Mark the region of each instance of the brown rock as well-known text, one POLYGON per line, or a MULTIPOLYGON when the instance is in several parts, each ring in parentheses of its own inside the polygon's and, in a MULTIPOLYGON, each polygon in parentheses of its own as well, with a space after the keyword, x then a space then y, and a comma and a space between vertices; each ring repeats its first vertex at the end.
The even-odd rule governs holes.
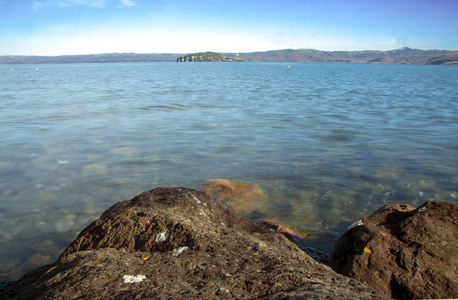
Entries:
POLYGON ((378 209, 373 213, 370 215, 373 216, 379 214, 385 213, 398 212, 406 212, 410 211, 415 210, 415 207, 409 205, 401 204, 386 204, 378 209))
POLYGON ((356 279, 365 283, 384 296, 401 299, 424 298, 458 298, 458 257, 457 253, 458 245, 457 239, 458 233, 458 206, 454 204, 445 202, 427 202, 417 209, 410 211, 390 211, 362 219, 362 225, 349 229, 338 241, 329 261, 329 265, 337 272, 356 279))
POLYGON ((44 266, 28 274, 4 291, 0 298, 5 299, 37 298, 42 299, 135 299, 257 299, 296 299, 300 298, 321 299, 383 299, 361 283, 336 273, 326 266, 316 262, 282 235, 263 226, 256 224, 201 192, 182 188, 159 188, 142 194, 132 199, 116 204, 85 229, 53 265, 44 266))

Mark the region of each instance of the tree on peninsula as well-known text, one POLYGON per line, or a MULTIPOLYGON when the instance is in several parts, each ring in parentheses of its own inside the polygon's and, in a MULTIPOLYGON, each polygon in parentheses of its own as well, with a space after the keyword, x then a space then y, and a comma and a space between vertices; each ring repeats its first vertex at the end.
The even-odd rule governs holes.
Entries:
POLYGON ((190 54, 177 58, 177 62, 241 62, 245 60, 235 57, 228 57, 222 54, 208 51, 209 52, 202 52, 190 54))

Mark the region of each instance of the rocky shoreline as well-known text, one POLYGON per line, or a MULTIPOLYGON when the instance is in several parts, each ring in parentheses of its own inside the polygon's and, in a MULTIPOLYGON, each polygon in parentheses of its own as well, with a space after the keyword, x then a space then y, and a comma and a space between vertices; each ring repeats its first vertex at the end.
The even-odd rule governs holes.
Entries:
POLYGON ((301 298, 322 299, 458 298, 457 273, 458 259, 456 255, 458 227, 458 205, 444 202, 428 202, 417 208, 392 205, 357 223, 340 238, 329 260, 329 266, 323 264, 323 254, 303 246, 301 238, 296 239, 294 232, 279 222, 255 223, 201 191, 183 188, 157 188, 116 204, 81 232, 55 263, 38 268, 7 287, 0 295, 0 299, 131 299, 135 298, 206 299, 297 299, 301 298))

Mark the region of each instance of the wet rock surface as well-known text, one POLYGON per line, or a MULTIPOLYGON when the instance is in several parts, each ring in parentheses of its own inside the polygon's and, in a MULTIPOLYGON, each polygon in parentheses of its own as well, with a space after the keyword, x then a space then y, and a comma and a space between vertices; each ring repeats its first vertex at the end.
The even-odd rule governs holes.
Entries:
POLYGON ((375 289, 380 295, 401 299, 448 298, 458 298, 458 206, 454 204, 445 202, 428 202, 417 208, 400 205, 392 205, 380 209, 370 217, 362 219, 362 224, 348 230, 338 241, 329 261, 329 265, 337 272, 356 279, 375 289))
POLYGON ((338 274, 325 265, 319 264, 281 234, 264 226, 253 222, 214 200, 202 192, 181 188, 160 188, 141 194, 131 200, 124 201, 116 204, 80 233, 76 240, 66 249, 54 264, 41 267, 29 273, 8 288, 0 295, 0 299, 20 299, 29 298, 52 299, 132 299, 137 298, 204 299, 244 299, 251 298, 279 299, 292 298, 329 299, 382 299, 374 291, 355 280, 338 274))

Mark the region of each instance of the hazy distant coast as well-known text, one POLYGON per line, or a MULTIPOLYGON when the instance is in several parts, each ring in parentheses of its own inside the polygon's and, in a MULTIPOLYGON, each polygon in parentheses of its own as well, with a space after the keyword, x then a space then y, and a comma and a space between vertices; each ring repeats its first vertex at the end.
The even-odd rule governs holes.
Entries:
MULTIPOLYGON (((277 50, 260 52, 238 53, 220 53, 229 59, 234 58, 241 61, 252 62, 319 62, 342 63, 380 63, 403 64, 430 64, 434 65, 445 64, 458 64, 458 51, 442 50, 424 50, 408 48, 386 51, 371 50, 363 51, 326 51, 310 49, 295 49, 277 50)), ((48 64, 71 63, 106 63, 129 62, 175 62, 179 58, 190 54, 176 53, 146 53, 142 54, 132 53, 106 53, 104 54, 80 55, 48 56, 18 56, 12 55, 4 56, 0 56, 0 64, 48 64)))

